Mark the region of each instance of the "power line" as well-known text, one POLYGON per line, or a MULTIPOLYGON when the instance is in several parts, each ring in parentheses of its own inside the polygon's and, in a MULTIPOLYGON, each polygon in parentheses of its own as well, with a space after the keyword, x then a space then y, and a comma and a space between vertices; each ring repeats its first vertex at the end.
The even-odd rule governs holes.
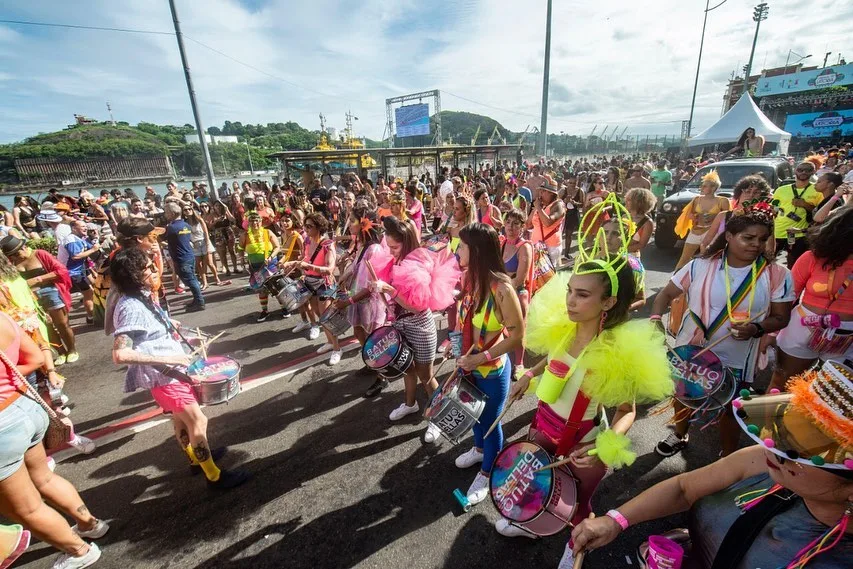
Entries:
POLYGON ((167 31, 145 30, 136 29, 78 25, 56 23, 1 19, 0 23, 19 25, 78 29, 131 33, 161 35, 174 35, 174 32, 167 31))

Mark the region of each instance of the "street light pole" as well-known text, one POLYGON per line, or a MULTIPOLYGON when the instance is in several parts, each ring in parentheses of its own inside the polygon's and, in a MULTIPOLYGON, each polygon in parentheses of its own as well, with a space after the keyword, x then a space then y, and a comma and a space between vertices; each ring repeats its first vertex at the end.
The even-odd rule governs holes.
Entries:
POLYGON ((706 0, 706 7, 704 11, 704 15, 702 31, 700 42, 700 47, 695 78, 689 118, 687 125, 687 138, 689 138, 691 134, 698 84, 699 73, 700 69, 704 43, 704 39, 707 21, 708 13, 709 12, 723 5, 728 0, 724 0, 718 4, 711 8, 709 8, 710 0, 706 0))
POLYGON ((753 19, 756 23, 756 27, 751 51, 749 61, 747 65, 747 71, 745 79, 745 93, 749 91, 749 80, 751 73, 752 65, 760 26, 760 22, 767 19, 769 11, 769 6, 765 1, 754 8, 754 12, 753 19))
POLYGON ((183 66, 192 109, 198 133, 206 170, 209 187, 215 200, 219 199, 214 172, 208 147, 205 135, 205 130, 199 112, 189 66, 185 50, 181 28, 174 0, 169 0, 178 46, 183 66))
POLYGON ((250 147, 248 141, 244 141, 247 147, 247 151, 249 162, 251 175, 254 176, 254 170, 251 155, 250 147))
POLYGON ((545 39, 545 52, 543 82, 540 136, 540 152, 542 156, 547 158, 547 124, 548 102, 549 80, 550 58, 551 29, 552 9, 552 0, 547 0, 546 32, 545 39))

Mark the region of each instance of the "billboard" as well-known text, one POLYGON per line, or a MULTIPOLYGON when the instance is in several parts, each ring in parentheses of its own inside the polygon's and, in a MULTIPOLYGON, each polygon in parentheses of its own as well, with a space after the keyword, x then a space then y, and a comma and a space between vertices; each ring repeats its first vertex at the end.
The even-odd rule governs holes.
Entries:
POLYGON ((794 136, 807 137, 830 137, 834 131, 840 130, 842 135, 853 135, 853 109, 833 111, 818 113, 808 113, 788 115, 786 119, 785 130, 794 136))
POLYGON ((755 88, 755 97, 761 97, 775 95, 790 94, 825 88, 834 86, 853 85, 853 64, 833 66, 824 68, 770 77, 760 77, 755 88))
POLYGON ((427 103, 411 105, 402 106, 395 109, 396 133, 397 137, 405 137, 423 135, 430 135, 429 107, 427 103))

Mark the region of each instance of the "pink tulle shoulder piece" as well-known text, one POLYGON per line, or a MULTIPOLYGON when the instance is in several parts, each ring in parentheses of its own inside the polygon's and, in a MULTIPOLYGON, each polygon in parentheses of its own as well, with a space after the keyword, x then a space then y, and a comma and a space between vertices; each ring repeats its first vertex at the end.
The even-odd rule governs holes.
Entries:
POLYGON ((454 302, 454 289, 459 280, 461 274, 455 256, 442 252, 435 253, 424 248, 418 248, 407 256, 401 263, 392 267, 390 282, 406 302, 418 311, 427 310, 441 311, 454 302))
POLYGON ((394 259, 388 248, 384 239, 380 242, 379 247, 373 248, 369 261, 375 272, 378 279, 389 283, 391 279, 391 269, 394 263, 394 259))

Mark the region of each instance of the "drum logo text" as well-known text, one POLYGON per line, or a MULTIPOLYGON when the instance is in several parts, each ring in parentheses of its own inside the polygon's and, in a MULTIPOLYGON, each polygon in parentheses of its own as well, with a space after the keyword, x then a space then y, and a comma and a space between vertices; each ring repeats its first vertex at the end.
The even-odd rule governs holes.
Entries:
POLYGON ((526 493, 528 488, 535 477, 534 471, 544 466, 542 462, 533 452, 527 451, 515 465, 503 485, 497 489, 495 496, 496 500, 500 503, 500 510, 506 512, 510 511, 520 500, 526 493))
POLYGON ((467 419, 467 415, 456 408, 451 408, 449 412, 436 423, 437 427, 446 433, 451 433, 455 431, 455 429, 467 419))
POLYGON ((683 362, 677 361, 674 357, 669 360, 676 371, 683 380, 687 382, 700 385, 703 389, 708 390, 712 389, 720 380, 721 376, 720 372, 698 364, 688 361, 683 362))
POLYGON ((366 354, 369 359, 374 360, 378 359, 383 354, 396 344, 395 338, 389 334, 384 336, 383 336, 371 347, 366 350, 366 354))

